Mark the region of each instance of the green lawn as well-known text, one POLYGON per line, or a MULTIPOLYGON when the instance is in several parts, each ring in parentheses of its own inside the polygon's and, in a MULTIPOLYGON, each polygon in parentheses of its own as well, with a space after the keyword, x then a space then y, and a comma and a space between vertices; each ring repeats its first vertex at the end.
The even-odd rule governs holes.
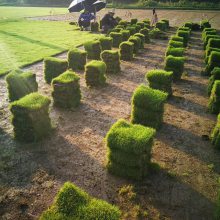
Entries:
POLYGON ((0 75, 4 74, 5 72, 25 65, 30 64, 45 57, 53 55, 66 50, 73 46, 76 46, 90 39, 99 37, 101 35, 93 34, 86 32, 77 31, 75 26, 71 26, 68 22, 59 22, 39 21, 35 21, 17 20, 19 21, 4 22, 0 22, 0 75))
POLYGON ((1 6, 0 9, 0 20, 5 19, 14 19, 28 17, 41 16, 53 14, 63 14, 68 13, 68 12, 67 8, 57 8, 39 7, 5 7, 1 6))

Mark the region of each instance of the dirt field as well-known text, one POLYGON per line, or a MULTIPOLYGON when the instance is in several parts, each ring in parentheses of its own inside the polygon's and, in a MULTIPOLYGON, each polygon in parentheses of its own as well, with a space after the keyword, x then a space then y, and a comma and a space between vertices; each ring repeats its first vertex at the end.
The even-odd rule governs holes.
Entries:
MULTIPOLYGON (((168 41, 157 40, 148 45, 138 54, 132 62, 122 62, 122 73, 115 76, 108 76, 107 87, 96 89, 88 89, 85 84, 83 73, 79 72, 81 79, 81 87, 83 98, 81 106, 74 110, 64 110, 51 107, 51 117, 56 128, 51 137, 37 144, 20 144, 15 142, 12 137, 12 127, 10 123, 10 114, 8 110, 7 91, 4 79, 0 79, 1 106, 0 115, 0 219, 22 219, 36 219, 51 203, 59 187, 66 181, 72 181, 92 195, 110 202, 119 206, 123 212, 123 219, 142 219, 203 220, 212 219, 215 201, 217 197, 218 183, 220 168, 220 153, 213 148, 207 138, 215 123, 216 117, 206 112, 208 100, 206 93, 207 78, 201 77, 200 73, 204 65, 201 33, 193 32, 189 46, 186 53, 187 58, 183 80, 173 85, 174 96, 167 101, 163 128, 158 131, 153 150, 152 160, 160 165, 160 169, 154 172, 143 182, 136 183, 112 176, 107 173, 104 166, 106 152, 104 138, 111 125, 119 118, 130 119, 131 106, 130 101, 134 89, 140 84, 145 83, 144 76, 148 69, 163 68, 164 54, 168 41), (127 193, 123 194, 117 193, 123 187, 127 193), (133 201, 130 197, 133 192, 137 198, 133 201), (126 188, 127 184, 133 186, 126 188)), ((51 88, 43 81, 43 67, 40 63, 28 68, 37 74, 40 93, 51 96, 51 88)), ((169 34, 175 33, 172 29, 169 34)), ((63 58, 67 55, 63 54, 63 58)))
MULTIPOLYGON (((172 26, 179 26, 183 24, 188 21, 199 22, 203 19, 211 19, 212 24, 214 28, 216 28, 220 29, 220 12, 218 11, 206 11, 200 10, 196 11, 184 10, 185 11, 177 10, 159 10, 157 11, 158 15, 158 19, 169 19, 172 26)), ((126 20, 130 20, 131 17, 126 16, 127 12, 131 12, 132 16, 132 18, 137 18, 140 20, 146 19, 147 18, 151 19, 152 15, 152 11, 150 10, 131 10, 115 9, 115 15, 121 17, 121 18, 126 20)), ((66 15, 62 15, 48 16, 30 18, 30 19, 43 20, 66 20, 77 21, 78 18, 80 13, 67 13, 66 15)), ((99 19, 101 19, 105 13, 107 13, 109 9, 104 9, 97 13, 98 20, 99 19)))

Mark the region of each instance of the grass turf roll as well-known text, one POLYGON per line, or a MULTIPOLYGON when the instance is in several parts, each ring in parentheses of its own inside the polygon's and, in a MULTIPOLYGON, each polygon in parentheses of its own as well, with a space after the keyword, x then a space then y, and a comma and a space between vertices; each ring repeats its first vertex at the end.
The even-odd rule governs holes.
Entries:
POLYGON ((6 76, 6 78, 7 86, 9 99, 10 101, 14 101, 19 99, 30 93, 35 92, 38 90, 38 85, 36 81, 36 75, 31 72, 24 72, 20 70, 15 70, 11 72, 6 76))
POLYGON ((184 47, 187 47, 188 41, 189 41, 190 33, 189 31, 179 30, 177 33, 178 36, 183 37, 184 41, 183 39, 184 47))
POLYGON ((138 19, 134 18, 132 18, 130 22, 132 26, 133 25, 136 24, 138 21, 138 19))
POLYGON ((94 60, 87 63, 86 67, 85 74, 86 85, 89 87, 101 86, 105 84, 106 80, 105 74, 106 72, 106 64, 102 61, 98 61, 94 60))
POLYGON ((34 142, 40 140, 45 137, 50 133, 51 129, 51 121, 49 115, 49 109, 50 99, 37 93, 31 93, 18 100, 11 103, 10 108, 13 116, 12 118, 12 122, 14 129, 14 136, 16 140, 23 142, 34 142))
POLYGON ((209 100, 208 109, 210 113, 214 114, 218 114, 220 111, 220 80, 215 80, 213 87, 211 91, 211 95, 209 100))
POLYGON ((91 28, 91 32, 99 32, 99 30, 100 26, 98 22, 91 22, 90 26, 91 28))
POLYGON ((46 211, 41 214, 40 220, 65 220, 70 219, 91 220, 95 219, 99 220, 103 219, 110 220, 119 220, 121 213, 118 207, 112 205, 102 200, 94 198, 89 195, 84 191, 72 183, 67 181, 61 188, 57 194, 52 205, 46 211))
POLYGON ((193 23, 191 22, 186 22, 184 25, 184 27, 186 27, 190 29, 192 29, 193 23))
POLYGON ((69 50, 67 57, 68 55, 68 64, 69 68, 71 68, 73 70, 84 70, 86 62, 87 56, 87 52, 83 50, 81 50, 77 48, 72 48, 74 49, 69 50))
POLYGON ((208 60, 208 64, 206 65, 206 69, 205 71, 207 75, 210 75, 211 71, 216 67, 220 67, 220 52, 216 51, 212 51, 210 55, 208 60))
POLYGON ((184 57, 175 57, 171 55, 170 55, 165 58, 165 70, 168 71, 172 71, 173 73, 173 78, 174 80, 178 80, 181 79, 184 69, 184 61, 185 61, 184 57))
POLYGON ((131 119, 132 123, 136 124, 140 124, 158 129, 161 125, 163 120, 164 104, 166 102, 168 94, 159 90, 156 90, 146 86, 142 85, 140 85, 134 92, 132 98, 132 110, 131 119))
POLYGON ((45 81, 49 84, 51 83, 52 79, 58 76, 67 70, 68 66, 68 62, 66 60, 58 59, 60 58, 49 57, 44 59, 44 77, 45 81))
POLYGON ((120 44, 122 41, 122 33, 112 32, 110 33, 110 37, 112 37, 113 41, 113 47, 114 47, 118 48, 120 44))
POLYGON ((132 179, 139 180, 143 179, 146 176, 151 157, 151 153, 155 131, 154 129, 145 127, 141 125, 134 125, 129 123, 123 119, 120 119, 113 125, 109 131, 106 136, 106 140, 108 151, 108 161, 107 168, 109 172, 115 175, 132 179))
POLYGON ((120 56, 121 60, 127 61, 131 61, 133 59, 134 43, 133 43, 129 41, 124 41, 126 42, 122 42, 119 47, 120 49, 120 56))
POLYGON ((130 32, 130 34, 131 36, 135 34, 136 32, 136 28, 133 26, 127 26, 126 29, 127 30, 131 31, 130 32))
POLYGON ((209 58, 209 57, 212 51, 220 52, 220 48, 216 48, 210 47, 207 46, 205 53, 205 61, 207 65, 209 58))
POLYGON ((208 20, 202 20, 200 25, 202 30, 206 28, 211 28, 211 25, 208 20))
POLYGON ((173 72, 168 72, 164 70, 157 70, 159 69, 155 70, 148 71, 145 77, 149 83, 149 85, 151 88, 160 90, 165 92, 169 94, 167 95, 172 95, 172 86, 173 76, 173 72))
POLYGON ((113 45, 113 39, 110 37, 101 37, 99 40, 101 45, 101 49, 102 51, 107 50, 111 50, 113 45))
POLYGON ((138 25, 141 27, 142 30, 145 26, 145 23, 140 21, 135 24, 138 25))
POLYGON ((137 33, 133 36, 139 37, 141 41, 141 48, 143 49, 144 48, 145 40, 145 36, 144 35, 140 33, 137 33))
POLYGON ((183 57, 185 49, 183 48, 177 48, 171 47, 169 46, 166 51, 165 56, 167 56, 171 55, 175 57, 183 57))
POLYGON ((174 41, 183 42, 184 40, 184 38, 176 35, 172 35, 174 36, 171 36, 170 40, 174 41))
POLYGON ((168 44, 170 47, 179 48, 183 48, 185 46, 183 42, 178 41, 170 40, 168 44))
POLYGON ((211 142, 214 146, 216 149, 220 149, 220 114, 218 114, 217 121, 217 122, 213 130, 212 130, 210 138, 211 138, 211 142))
POLYGON ((165 19, 162 19, 161 21, 166 23, 166 29, 169 29, 170 25, 169 24, 169 20, 165 19))
POLYGON ((120 58, 119 51, 111 50, 106 50, 101 53, 101 58, 104 63, 105 61, 106 67, 106 73, 112 74, 116 74, 120 72, 121 68, 120 67, 120 58))
POLYGON ((148 28, 144 28, 140 30, 140 33, 144 35, 145 37, 145 43, 150 43, 149 30, 148 28))
POLYGON ((54 101, 54 105, 57 106, 64 108, 74 108, 79 106, 81 98, 81 95, 79 82, 80 78, 78 75, 71 71, 66 71, 66 72, 57 77, 53 79, 52 84, 53 89, 52 96, 54 101))
POLYGON ((220 50, 220 38, 210 38, 208 41, 206 48, 212 47, 215 48, 219 48, 220 50))
POLYGON ((207 88, 207 92, 210 97, 211 93, 214 83, 216 80, 220 80, 220 69, 219 67, 215 67, 211 73, 211 76, 210 76, 207 88))
POLYGON ((162 31, 166 31, 167 27, 167 26, 166 22, 162 21, 160 21, 156 23, 156 28, 157 28, 162 31))
POLYGON ((168 36, 162 31, 157 28, 153 28, 155 29, 152 29, 149 33, 150 38, 155 39, 160 39, 164 40, 168 39, 168 36))
POLYGON ((137 54, 139 50, 141 47, 141 39, 139 37, 135 36, 131 36, 129 39, 129 41, 133 43, 134 44, 134 48, 133 53, 136 54, 137 54))
POLYGON ((122 35, 122 41, 127 41, 129 39, 130 35, 130 31, 128 30, 123 30, 120 32, 122 35))
POLYGON ((87 53, 87 58, 89 59, 100 60, 101 48, 101 46, 100 41, 96 40, 92 41, 89 41, 85 43, 84 42, 84 47, 87 53))
MULTIPOLYGON (((207 46, 209 41, 211 40, 209 39, 215 39, 220 40, 220 35, 206 35, 206 37, 204 43, 204 48, 205 50, 207 46)), ((210 44, 209 46, 214 46, 210 44)))

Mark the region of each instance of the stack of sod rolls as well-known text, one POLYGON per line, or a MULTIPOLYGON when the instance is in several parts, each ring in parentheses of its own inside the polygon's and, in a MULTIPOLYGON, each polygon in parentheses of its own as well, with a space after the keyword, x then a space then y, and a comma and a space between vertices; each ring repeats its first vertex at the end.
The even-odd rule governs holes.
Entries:
POLYGON ((113 40, 113 47, 114 47, 118 48, 120 44, 122 41, 122 33, 115 32, 111 32, 110 35, 110 36, 113 40))
POLYGON ((155 39, 160 39, 164 40, 168 39, 168 37, 165 32, 164 32, 157 28, 153 28, 155 29, 152 29, 149 33, 150 38, 155 39))
POLYGON ((190 39, 191 29, 187 27, 182 28, 184 27, 180 28, 179 28, 177 32, 177 36, 182 37, 183 37, 183 41, 184 47, 187 47, 189 39, 190 39))
POLYGON ((208 95, 210 96, 211 94, 212 89, 214 84, 216 80, 220 80, 220 69, 219 67, 215 67, 211 73, 211 75, 209 79, 207 90, 208 95))
POLYGON ((103 37, 99 39, 101 45, 101 49, 102 51, 107 50, 111 50, 112 48, 113 43, 113 39, 110 37, 103 37))
POLYGON ((49 57, 51 58, 45 58, 44 61, 44 75, 45 81, 49 84, 51 83, 52 79, 58 76, 67 70, 68 66, 68 62, 65 60, 64 60, 57 58, 49 57))
POLYGON ((211 95, 209 100, 208 109, 210 113, 217 114, 220 112, 220 80, 215 80, 213 87, 211 91, 211 95))
POLYGON ((177 57, 170 55, 165 58, 165 70, 168 71, 172 71, 173 73, 173 80, 177 80, 181 79, 184 69, 184 61, 185 61, 184 57, 177 57))
POLYGON ((167 23, 163 21, 160 21, 156 23, 156 28, 157 28, 162 31, 166 31, 167 29, 167 23))
POLYGON ((110 50, 106 50, 101 53, 101 58, 103 62, 105 62, 107 69, 106 68, 106 73, 112 74, 116 74, 121 71, 120 64, 120 58, 119 53, 118 51, 110 50))
POLYGON ((207 75, 211 75, 210 74, 215 67, 220 67, 220 52, 214 51, 212 51, 208 59, 208 63, 207 63, 205 71, 207 75))
POLYGON ((134 47, 134 43, 133 43, 129 41, 124 41, 126 42, 122 42, 120 45, 120 59, 126 61, 131 61, 133 58, 134 47))
POLYGON ((36 75, 31 72, 24 72, 20 70, 16 70, 9 73, 6 78, 8 93, 10 102, 11 101, 13 101, 17 100, 30 93, 35 92, 38 90, 38 85, 36 81, 36 75))
POLYGON ((66 182, 59 191, 51 207, 41 214, 40 220, 63 220, 67 219, 71 220, 95 220, 93 219, 102 220, 119 220, 121 213, 118 207, 112 205, 102 200, 97 199, 92 197, 72 183, 70 182, 66 182))
POLYGON ((68 64, 70 69, 75 70, 84 70, 86 62, 87 57, 87 53, 86 51, 75 48, 74 48, 70 50, 69 49, 68 56, 68 64))
POLYGON ((129 41, 133 43, 134 44, 134 48, 133 53, 136 54, 138 53, 140 48, 141 48, 141 39, 139 37, 135 36, 131 36, 129 39, 129 41))
POLYGON ((101 86, 105 84, 106 80, 105 73, 106 75, 106 64, 102 61, 98 61, 94 60, 86 64, 85 76, 86 84, 89 87, 101 86))
POLYGON ((63 108, 72 108, 76 107, 80 104, 81 96, 80 87, 79 82, 80 78, 78 75, 71 71, 66 71, 66 72, 57 77, 53 79, 52 84, 53 89, 52 96, 54 101, 54 105, 63 108))
POLYGON ((211 134, 211 141, 215 148, 220 149, 220 114, 218 114, 217 121, 217 122, 211 134))
POLYGON ((23 142, 34 142, 40 140, 49 134, 51 130, 51 121, 49 115, 49 109, 50 99, 37 93, 31 93, 18 100, 11 103, 10 108, 11 111, 13 116, 12 119, 12 123, 14 127, 14 135, 15 139, 16 139, 23 142))
POLYGON ((127 30, 131 31, 130 32, 130 36, 134 35, 136 32, 136 28, 133 26, 127 26, 126 29, 127 30))
POLYGON ((156 90, 146 86, 142 85, 140 85, 134 92, 132 98, 132 110, 131 119, 132 123, 136 124, 140 124, 158 129, 162 124, 163 121, 164 105, 167 99, 168 95, 168 94, 159 90, 156 90))
POLYGON ((143 49, 144 48, 145 40, 145 36, 144 35, 140 33, 137 33, 133 36, 139 37, 141 41, 141 47, 139 47, 143 49))
POLYGON ((149 128, 141 125, 133 125, 127 122, 123 119, 120 119, 113 125, 107 134, 106 138, 108 151, 108 161, 107 168, 109 172, 115 175, 135 180, 141 180, 147 176, 150 162, 151 158, 151 153, 155 131, 153 128, 149 128))
POLYGON ((122 35, 122 41, 127 41, 129 39, 130 35, 130 31, 128 30, 123 30, 120 32, 122 35))
POLYGON ((172 94, 172 86, 173 76, 173 72, 168 72, 164 70, 160 70, 156 69, 158 70, 152 70, 147 72, 146 77, 147 81, 149 82, 149 86, 154 89, 157 89, 166 92, 170 97, 172 94))
POLYGON ((150 43, 149 30, 150 29, 144 28, 140 30, 140 33, 144 35, 145 37, 145 43, 150 43))
POLYGON ((89 59, 100 60, 101 48, 101 46, 100 41, 96 40, 92 41, 89 41, 85 43, 84 42, 84 47, 87 53, 87 58, 89 59))

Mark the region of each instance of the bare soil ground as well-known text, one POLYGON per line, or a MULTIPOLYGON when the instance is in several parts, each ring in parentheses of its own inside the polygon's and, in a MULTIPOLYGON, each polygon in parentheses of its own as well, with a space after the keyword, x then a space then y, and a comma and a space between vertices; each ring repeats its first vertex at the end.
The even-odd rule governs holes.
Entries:
MULTIPOLYGON (((104 138, 113 123, 120 118, 130 119, 131 106, 130 101, 134 89, 140 84, 145 82, 144 77, 148 69, 163 68, 164 54, 168 41, 162 41, 158 40, 146 45, 144 49, 138 54, 132 62, 122 62, 122 72, 118 75, 108 75, 107 86, 102 88, 90 89, 86 87, 83 73, 79 72, 81 79, 80 83, 83 96, 82 104, 77 110, 63 110, 51 106, 51 117, 56 129, 50 137, 39 143, 33 144, 21 144, 14 141, 8 106, 7 91, 4 78, 0 79, 1 106, 0 113, 0 219, 9 220, 37 219, 41 213, 51 204, 60 186, 66 181, 71 181, 81 187, 93 196, 106 200, 119 206, 123 212, 123 219, 165 219, 182 220, 189 219, 202 220, 212 219, 215 201, 217 197, 218 183, 220 168, 220 153, 213 149, 209 141, 205 137, 209 135, 215 123, 216 117, 206 112, 208 100, 206 93, 207 78, 201 77, 200 73, 203 67, 203 54, 201 38, 201 33, 193 32, 186 54, 187 59, 184 77, 181 81, 173 85, 174 95, 166 104, 164 122, 162 129, 158 131, 153 150, 152 160, 160 165, 160 169, 150 174, 144 182, 136 183, 110 175, 105 171, 106 153, 104 138)), ((51 87, 44 82, 43 75, 43 65, 40 63, 28 68, 37 74, 40 93, 51 96, 51 87)), ((60 56, 65 58, 66 54, 60 56)))
MULTIPOLYGON (((220 19, 220 15, 219 11, 210 11, 200 10, 196 11, 188 10, 157 10, 159 20, 160 19, 169 19, 172 26, 179 26, 183 24, 188 21, 199 22, 203 19, 211 19, 212 25, 215 29, 216 28, 220 29, 220 25, 219 21, 220 19)), ((115 16, 118 16, 125 20, 130 20, 131 18, 127 16, 127 11, 131 12, 132 16, 132 18, 139 18, 137 19, 141 20, 148 18, 151 19, 152 15, 152 10, 133 10, 119 9, 115 9, 115 16)), ((28 19, 40 20, 61 21, 59 20, 77 21, 80 14, 81 13, 68 13, 64 15, 50 15, 52 16, 31 17, 28 19)), ((104 9, 97 13, 97 18, 100 19, 111 9, 104 9)))

